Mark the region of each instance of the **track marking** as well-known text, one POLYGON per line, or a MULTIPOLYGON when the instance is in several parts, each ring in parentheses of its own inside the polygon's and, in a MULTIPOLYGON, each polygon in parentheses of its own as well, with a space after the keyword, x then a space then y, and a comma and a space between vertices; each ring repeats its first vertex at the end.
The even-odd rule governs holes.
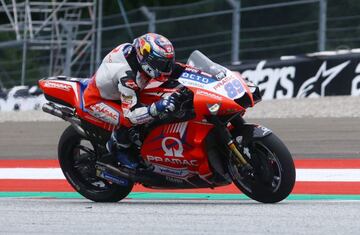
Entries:
MULTIPOLYGON (((135 192, 131 192, 126 199, 131 201, 132 199, 139 200, 238 200, 251 200, 246 195, 240 194, 221 194, 189 193, 161 193, 157 192, 153 193, 135 192)), ((32 198, 47 199, 51 198, 58 199, 77 199, 84 198, 79 193, 75 192, 0 192, 0 198, 32 198)), ((314 200, 339 201, 352 200, 360 201, 360 195, 321 195, 299 194, 291 194, 286 200, 314 200)))
POLYGON ((0 168, 0 179, 65 179, 65 178, 60 168, 0 168))
POLYGON ((307 182, 311 181, 322 182, 359 182, 360 180, 360 169, 296 169, 296 181, 299 182, 307 182))
MULTIPOLYGON (((294 188, 293 193, 298 194, 331 194, 360 195, 360 159, 301 159, 295 161, 297 176, 297 181, 294 188)), ((59 166, 57 160, 0 160, 0 192, 75 192, 65 179, 59 166)), ((196 189, 174 190, 165 189, 155 190, 147 188, 137 184, 132 191, 137 192, 152 193, 156 192, 171 193, 177 193, 236 194, 240 191, 233 185, 224 186, 213 189, 196 189)))
MULTIPOLYGON (((360 169, 296 169, 296 180, 299 182, 307 182, 311 181, 322 182, 360 182, 360 169)), ((0 168, 0 179, 65 179, 65 178, 60 168, 0 168)))
MULTIPOLYGON (((304 168, 309 169, 313 168, 318 169, 330 168, 335 169, 356 169, 360 168, 360 159, 298 159, 294 161, 297 169, 304 168)), ((0 160, 0 168, 16 168, 20 167, 25 168, 58 168, 59 166, 58 160, 54 159, 37 159, 33 160, 0 160)))
POLYGON ((360 167, 360 159, 298 159, 294 161, 297 169, 303 168, 310 169, 318 168, 325 169, 329 169, 327 168, 334 169, 359 169, 360 167))

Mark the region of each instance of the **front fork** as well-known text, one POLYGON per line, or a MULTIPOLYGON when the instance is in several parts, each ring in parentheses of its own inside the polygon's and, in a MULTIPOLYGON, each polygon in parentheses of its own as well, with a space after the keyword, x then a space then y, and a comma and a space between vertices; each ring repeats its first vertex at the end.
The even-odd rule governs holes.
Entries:
MULTIPOLYGON (((208 121, 214 125, 220 137, 228 147, 235 157, 234 158, 235 161, 237 166, 244 171, 247 172, 251 171, 253 169, 252 167, 247 161, 241 153, 238 148, 237 145, 230 132, 226 125, 216 116, 210 116, 209 118, 208 116, 208 121)), ((242 121, 243 122, 244 122, 242 118, 240 117, 242 121)))

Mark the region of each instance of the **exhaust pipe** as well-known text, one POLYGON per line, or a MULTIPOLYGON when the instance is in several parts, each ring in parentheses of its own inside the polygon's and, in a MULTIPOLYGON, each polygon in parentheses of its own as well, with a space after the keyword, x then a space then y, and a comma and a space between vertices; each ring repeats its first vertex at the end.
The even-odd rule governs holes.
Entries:
POLYGON ((51 105, 48 103, 47 103, 43 105, 42 110, 45 112, 60 118, 65 119, 63 112, 61 110, 55 106, 51 105))
MULTIPOLYGON (((102 174, 103 173, 107 173, 112 175, 112 176, 124 178, 130 180, 134 182, 140 182, 146 184, 153 185, 156 180, 153 174, 151 175, 146 174, 145 170, 142 174, 138 174, 135 170, 128 169, 125 167, 115 167, 109 164, 100 161, 96 161, 95 167, 97 171, 97 176, 103 179, 102 174)), ((115 182, 116 183, 118 183, 110 179, 106 179, 115 182)))
POLYGON ((80 127, 81 122, 79 119, 73 116, 73 110, 64 107, 64 108, 56 106, 56 105, 51 103, 47 103, 43 105, 42 110, 45 112, 60 118, 71 123, 71 124, 78 133, 84 137, 86 137, 87 136, 85 132, 81 126, 80 127))

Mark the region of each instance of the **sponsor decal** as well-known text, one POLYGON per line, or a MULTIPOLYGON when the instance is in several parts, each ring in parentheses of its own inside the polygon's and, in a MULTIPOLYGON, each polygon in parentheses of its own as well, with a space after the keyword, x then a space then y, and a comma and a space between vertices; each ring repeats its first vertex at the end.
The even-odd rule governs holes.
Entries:
POLYGON ((136 103, 136 97, 132 96, 127 96, 122 94, 121 97, 121 105, 124 111, 125 110, 130 109, 133 105, 134 104, 136 103))
POLYGON ((108 63, 112 63, 112 59, 111 56, 113 55, 109 54, 107 60, 108 58, 108 63))
POLYGON ((245 90, 245 89, 242 84, 240 80, 236 79, 229 82, 224 85, 224 88, 226 92, 228 97, 231 98, 236 98, 237 96, 241 96, 245 90))
POLYGON ((167 46, 163 46, 165 47, 165 51, 168 53, 172 53, 173 52, 172 47, 171 45, 165 45, 167 46))
POLYGON ((326 87, 350 62, 351 61, 347 61, 331 68, 327 69, 327 61, 323 62, 316 74, 316 75, 306 80, 301 86, 298 92, 296 97, 298 98, 305 97, 317 97, 324 96, 326 87))
POLYGON ((180 140, 174 137, 167 137, 162 140, 162 148, 165 153, 164 156, 181 157, 183 157, 183 146, 180 140), (169 139, 171 144, 169 148, 167 144, 166 143, 169 142, 169 139), (175 147, 178 146, 178 148, 175 147))
POLYGON ((182 178, 187 176, 189 174, 188 170, 184 169, 179 169, 167 167, 154 164, 154 172, 164 175, 169 175, 174 177, 178 177, 182 178))
POLYGON ((214 87, 215 90, 222 88, 225 90, 226 94, 229 98, 234 98, 238 96, 242 95, 245 90, 245 89, 241 81, 238 79, 231 76, 230 76, 228 77, 227 77, 218 82, 214 87))
POLYGON ((181 166, 198 166, 198 162, 197 160, 193 160, 181 159, 175 158, 163 157, 147 155, 147 160, 151 162, 158 163, 168 163, 181 166))
POLYGON ((226 77, 226 71, 220 71, 219 73, 214 76, 219 80, 220 80, 226 77))
POLYGON ((199 73, 201 71, 199 70, 194 68, 188 67, 186 67, 185 70, 189 72, 195 73, 199 73))
POLYGON ((54 88, 66 91, 68 92, 69 91, 72 89, 72 86, 68 84, 61 83, 59 82, 47 81, 46 83, 45 81, 44 87, 50 88, 54 88))
POLYGON ((109 172, 101 172, 99 176, 99 177, 110 181, 120 185, 124 185, 124 186, 128 185, 128 181, 127 180, 113 175, 108 173, 109 172))
MULTIPOLYGON (((289 98, 320 97, 328 95, 360 95, 360 71, 359 60, 353 56, 348 59, 343 54, 341 57, 333 56, 329 56, 322 58, 319 57, 294 60, 293 64, 283 66, 289 62, 279 61, 271 61, 272 67, 265 67, 267 62, 264 60, 257 63, 254 69, 239 70, 243 77, 256 84, 260 89, 263 100, 289 98)), ((218 88, 219 84, 214 87, 218 88)))
POLYGON ((98 119, 91 115, 85 115, 84 118, 87 119, 94 121, 94 122, 101 123, 101 120, 98 119))
POLYGON ((139 88, 137 84, 136 84, 134 80, 129 79, 127 80, 126 80, 124 84, 125 84, 125 86, 134 90, 138 90, 139 88))
MULTIPOLYGON (((169 41, 162 37, 159 38, 157 38, 156 41, 160 47, 160 48, 164 50, 163 51, 162 53, 166 54, 165 55, 170 57, 173 53, 173 47, 171 43, 169 41)), ((159 47, 156 44, 153 46, 159 47)))
POLYGON ((207 84, 215 82, 215 80, 210 77, 209 77, 199 74, 187 72, 184 72, 181 74, 181 78, 192 80, 198 82, 205 84, 207 84))
POLYGON ((197 82, 185 79, 179 79, 179 82, 184 85, 187 86, 200 88, 204 88, 205 86, 204 84, 197 82))
POLYGON ((197 90, 197 93, 195 94, 205 96, 210 98, 215 99, 219 101, 223 100, 222 99, 222 97, 213 93, 208 92, 203 90, 197 90))
POLYGON ((181 123, 170 124, 165 127, 164 128, 164 133, 178 133, 180 134, 180 138, 183 138, 184 135, 188 124, 188 122, 179 122, 181 123))
POLYGON ((232 79, 234 78, 231 76, 227 76, 229 77, 226 77, 219 81, 218 82, 214 87, 215 90, 217 90, 223 87, 224 85, 225 84, 232 79))
POLYGON ((176 178, 168 176, 167 175, 165 179, 167 180, 167 181, 180 184, 183 183, 183 180, 176 178))
MULTIPOLYGON (((142 56, 146 53, 150 53, 151 49, 151 45, 142 38, 139 39, 140 45, 139 44, 140 48, 139 46, 140 53, 142 56)), ((149 37, 147 40, 150 41, 149 37)))
POLYGON ((128 104, 132 104, 132 102, 133 96, 127 96, 123 94, 121 96, 122 100, 120 100, 124 103, 128 104))
POLYGON ((263 132, 263 136, 265 136, 270 133, 272 133, 272 132, 269 128, 262 126, 260 126, 260 128, 263 132))
POLYGON ((212 77, 212 75, 208 73, 201 71, 200 73, 205 76, 210 77, 212 77))
POLYGON ((355 72, 358 75, 352 80, 351 89, 351 95, 354 96, 360 96, 360 62, 356 67, 355 72))
POLYGON ((296 69, 295 66, 291 66, 270 68, 264 68, 266 61, 264 60, 259 62, 254 70, 246 70, 241 73, 244 77, 258 85, 260 90, 261 90, 263 99, 284 98, 289 98, 293 97, 294 93, 294 82, 296 69))
POLYGON ((103 103, 99 103, 89 107, 89 113, 98 118, 106 122, 111 124, 116 125, 119 123, 120 114, 114 109, 107 105, 103 103))
POLYGON ((208 104, 208 108, 210 112, 216 114, 218 111, 220 107, 220 104, 214 104, 212 105, 208 104))
MULTIPOLYGON (((156 37, 156 41, 159 45, 164 47, 165 46, 171 46, 170 42, 163 37, 162 36, 157 38, 156 37)), ((149 40, 150 40, 149 36, 148 39, 149 40)))
POLYGON ((165 173, 165 174, 167 173, 172 175, 181 176, 182 176, 182 172, 184 171, 180 170, 175 170, 170 168, 158 167, 158 168, 160 172, 161 173, 165 173))

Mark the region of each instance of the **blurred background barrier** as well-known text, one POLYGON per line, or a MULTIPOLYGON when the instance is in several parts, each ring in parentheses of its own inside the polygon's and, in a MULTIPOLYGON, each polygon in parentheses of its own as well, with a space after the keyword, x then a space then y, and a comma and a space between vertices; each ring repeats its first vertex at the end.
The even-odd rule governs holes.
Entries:
POLYGON ((274 99, 316 97, 345 95, 360 96, 360 50, 354 50, 350 52, 341 53, 337 52, 322 52, 297 56, 285 56, 275 59, 261 60, 236 66, 228 66, 234 71, 238 71, 246 78, 258 85, 261 91, 263 100, 274 99))
MULTIPOLYGON (((121 42, 132 42, 133 38, 148 32, 154 32, 162 34, 169 38, 175 46, 177 59, 183 63, 194 49, 200 50, 216 62, 226 65, 245 65, 253 62, 257 65, 259 60, 266 60, 266 67, 271 59, 286 55, 299 55, 319 51, 343 49, 347 50, 358 47, 360 30, 360 2, 349 0, 340 1, 332 0, 226 0, 174 1, 183 4, 173 5, 167 1, 165 5, 159 6, 152 4, 134 7, 135 2, 123 0, 68 0, 35 1, 23 0, 0 0, 0 87, 10 88, 17 85, 35 85, 40 78, 48 76, 65 75, 76 77, 89 77, 95 72, 103 57, 121 42)), ((292 92, 272 97, 280 98, 298 95, 296 89, 292 92)), ((144 4, 163 1, 149 1, 143 0, 144 4)), ((337 94, 336 92, 325 92, 324 95, 337 94)), ((314 63, 314 69, 321 65, 314 63)))

